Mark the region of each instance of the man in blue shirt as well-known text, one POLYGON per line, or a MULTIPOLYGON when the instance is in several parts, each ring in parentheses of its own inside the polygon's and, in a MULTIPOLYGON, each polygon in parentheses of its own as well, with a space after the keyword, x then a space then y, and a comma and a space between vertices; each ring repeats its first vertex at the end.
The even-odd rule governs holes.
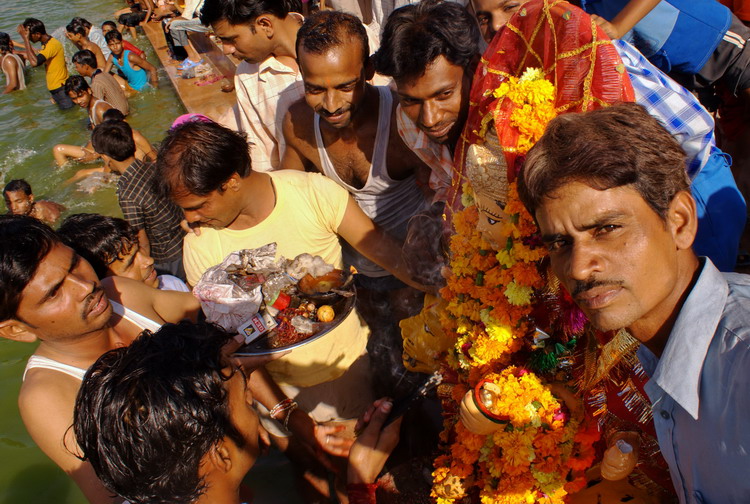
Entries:
POLYGON ((664 128, 638 105, 622 104, 583 114, 566 114, 552 121, 541 139, 529 152, 518 184, 522 200, 537 221, 544 242, 550 250, 551 268, 596 328, 606 331, 624 328, 642 343, 638 356, 651 379, 646 386, 659 443, 681 503, 750 503, 750 418, 746 415, 750 405, 750 276, 720 273, 709 259, 696 257, 691 247, 697 229, 696 206, 684 168, 685 153, 664 128))

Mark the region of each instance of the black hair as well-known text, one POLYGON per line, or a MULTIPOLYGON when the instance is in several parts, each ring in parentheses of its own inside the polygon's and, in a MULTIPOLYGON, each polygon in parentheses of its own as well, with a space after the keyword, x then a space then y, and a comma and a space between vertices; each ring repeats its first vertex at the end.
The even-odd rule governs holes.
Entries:
POLYGON ((81 213, 69 216, 62 222, 57 232, 62 241, 90 263, 99 278, 104 278, 108 273, 108 266, 122 255, 128 253, 133 246, 138 243, 137 230, 133 228, 123 219, 96 214, 81 213))
POLYGON ((121 121, 105 121, 95 127, 92 133, 91 139, 94 149, 97 153, 106 155, 118 161, 124 161, 135 155, 135 143, 133 137, 132 130, 128 123, 121 121))
POLYGON ((85 26, 77 22, 73 21, 66 25, 66 30, 68 33, 80 35, 87 36, 87 31, 85 26))
POLYGON ((72 61, 74 64, 87 65, 96 70, 98 66, 95 54, 91 50, 85 49, 76 52, 73 56, 72 61))
POLYGON ((0 321, 16 318, 22 292, 34 276, 40 263, 60 240, 52 228, 35 218, 29 216, 15 215, 0 215, 0 321))
POLYGON ((396 80, 410 80, 422 76, 430 64, 440 56, 445 57, 451 64, 462 67, 465 71, 474 72, 472 67, 480 53, 479 43, 481 36, 476 20, 462 7, 455 2, 434 0, 424 0, 419 3, 405 6, 393 11, 389 17, 383 31, 380 48, 373 57, 375 69, 380 74, 392 77, 396 80))
POLYGON ((116 29, 111 31, 110 31, 105 34, 105 41, 108 43, 114 39, 114 40, 121 41, 123 40, 122 34, 118 31, 116 29))
POLYGON ((26 18, 22 24, 28 31, 30 35, 35 34, 46 35, 46 30, 45 26, 43 22, 35 18, 26 18))
POLYGON ((157 157, 158 179, 162 185, 162 192, 169 195, 184 191, 201 196, 217 190, 221 192, 223 184, 236 172, 242 179, 251 173, 251 161, 245 136, 239 133, 213 122, 190 121, 170 131, 160 147, 157 157))
POLYGON ((32 189, 29 183, 23 179, 14 179, 9 182, 3 189, 3 193, 4 197, 8 192, 23 191, 29 197, 32 193, 32 189))
POLYGON ((109 20, 102 23, 101 26, 102 30, 105 26, 111 26, 116 32, 117 30, 117 26, 115 22, 113 21, 109 21, 109 20))
POLYGON ((75 23, 79 24, 83 26, 87 29, 91 28, 92 24, 87 20, 85 18, 79 17, 74 17, 71 21, 71 23, 75 23))
POLYGON ((128 347, 112 350, 100 357, 86 373, 77 396, 74 412, 74 434, 82 453, 82 459, 90 462, 97 476, 108 489, 135 504, 192 503, 205 492, 206 484, 199 474, 200 463, 213 447, 227 437, 241 447, 247 444, 242 434, 232 422, 225 383, 235 372, 227 373, 221 347, 232 337, 212 325, 183 322, 179 324, 166 324, 154 334, 146 331, 128 347))
POLYGON ((224 20, 233 25, 249 25, 254 32, 253 22, 262 14, 270 14, 280 19, 285 19, 290 12, 302 13, 302 4, 300 0, 205 0, 199 17, 203 25, 208 26, 219 21, 224 20))
POLYGON ((670 205, 675 196, 682 191, 689 191, 690 181, 685 170, 686 154, 674 137, 641 105, 634 103, 621 103, 584 113, 568 113, 559 115, 548 124, 543 135, 527 154, 518 184, 520 198, 533 217, 545 198, 570 182, 579 181, 599 191, 626 186, 632 187, 665 223, 670 205))
POLYGON ((336 11, 318 11, 307 18, 297 33, 296 48, 298 55, 300 46, 307 52, 320 55, 324 54, 332 48, 348 44, 350 38, 359 40, 361 47, 363 64, 366 64, 369 57, 369 42, 367 33, 361 21, 356 17, 347 13, 336 11))
POLYGON ((0 32, 0 52, 9 52, 12 50, 12 46, 11 39, 8 33, 0 32))
POLYGON ((90 89, 89 85, 83 76, 79 75, 73 75, 68 77, 64 84, 64 90, 66 94, 70 94, 72 92, 78 95, 90 89))
POLYGON ((113 107, 113 108, 109 109, 103 113, 102 117, 103 121, 125 121, 125 115, 119 110, 113 107))

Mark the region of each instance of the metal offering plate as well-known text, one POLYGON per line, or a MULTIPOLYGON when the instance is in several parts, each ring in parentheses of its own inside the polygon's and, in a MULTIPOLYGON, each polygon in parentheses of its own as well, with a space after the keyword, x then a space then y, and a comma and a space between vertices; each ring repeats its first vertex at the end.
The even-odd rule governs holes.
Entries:
POLYGON ((318 307, 325 305, 331 306, 335 312, 334 319, 330 322, 314 322, 315 331, 302 339, 290 344, 273 348, 270 343, 277 335, 277 327, 238 349, 234 354, 238 356, 251 356, 270 355, 294 349, 302 346, 321 338, 335 328, 351 313, 356 301, 356 288, 352 284, 339 290, 327 293, 323 296, 319 295, 312 296, 300 295, 300 300, 304 303, 312 302, 318 307))

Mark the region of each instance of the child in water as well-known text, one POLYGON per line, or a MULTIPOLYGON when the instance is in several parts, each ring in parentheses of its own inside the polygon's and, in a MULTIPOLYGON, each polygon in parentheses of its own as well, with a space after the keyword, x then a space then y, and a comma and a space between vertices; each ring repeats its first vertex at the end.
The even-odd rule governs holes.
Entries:
POLYGON ((114 29, 105 35, 105 39, 112 53, 108 59, 105 66, 104 71, 109 72, 113 65, 123 72, 131 88, 136 91, 141 91, 149 82, 154 88, 158 87, 158 78, 156 68, 152 65, 144 58, 133 53, 132 51, 124 49, 122 34, 114 29))

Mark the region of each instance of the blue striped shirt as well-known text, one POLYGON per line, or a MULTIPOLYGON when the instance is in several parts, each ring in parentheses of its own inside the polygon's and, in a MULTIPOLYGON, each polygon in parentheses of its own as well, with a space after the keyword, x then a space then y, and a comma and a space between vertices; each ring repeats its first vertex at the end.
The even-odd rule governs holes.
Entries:
POLYGON ((700 103, 697 98, 648 61, 638 50, 623 40, 612 40, 630 77, 635 94, 635 101, 646 108, 650 115, 656 118, 676 139, 687 155, 687 173, 692 180, 704 166, 713 152, 718 149, 715 142, 713 117, 700 103))

